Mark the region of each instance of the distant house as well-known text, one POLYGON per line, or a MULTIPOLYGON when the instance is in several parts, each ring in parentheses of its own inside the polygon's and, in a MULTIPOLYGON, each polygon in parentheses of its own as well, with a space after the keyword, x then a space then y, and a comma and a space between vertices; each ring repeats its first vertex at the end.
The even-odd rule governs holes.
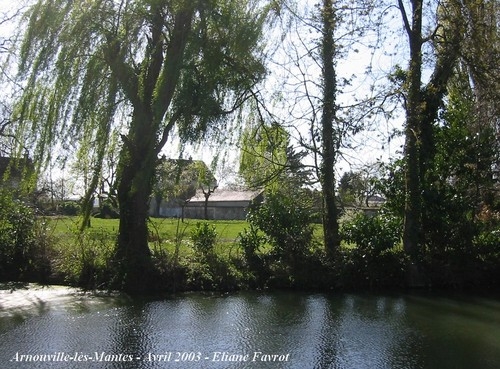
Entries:
MULTIPOLYGON (((244 220, 247 214, 249 205, 262 202, 264 197, 263 190, 236 190, 216 189, 209 197, 207 203, 206 202, 208 219, 227 220, 244 220)), ((205 219, 205 197, 202 191, 199 190, 194 197, 192 197, 186 205, 184 211, 185 218, 200 219, 205 219)))

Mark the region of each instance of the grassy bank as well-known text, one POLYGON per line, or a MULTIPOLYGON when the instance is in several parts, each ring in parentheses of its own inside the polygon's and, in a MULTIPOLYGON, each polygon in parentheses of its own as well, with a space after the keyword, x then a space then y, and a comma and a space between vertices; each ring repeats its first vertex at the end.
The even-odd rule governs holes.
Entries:
MULTIPOLYGON (((224 290, 267 288, 292 288, 322 290, 354 286, 365 288, 373 285, 398 284, 401 279, 400 272, 380 267, 366 275, 367 253, 348 244, 343 247, 339 254, 339 263, 334 265, 325 256, 321 240, 321 226, 313 226, 313 235, 307 246, 297 245, 301 249, 288 251, 275 245, 259 231, 254 234, 250 231, 250 224, 245 221, 204 221, 188 219, 183 222, 176 219, 152 218, 149 223, 149 242, 155 271, 158 275, 154 289, 161 291, 224 290), (373 275, 377 280, 368 286, 365 280, 373 275), (243 241, 240 237, 240 233, 245 234, 243 241)), ((90 227, 80 233, 81 217, 44 217, 37 220, 39 227, 38 237, 47 246, 37 258, 45 260, 49 265, 40 276, 21 276, 20 280, 48 283, 63 284, 91 289, 120 289, 120 284, 115 278, 114 251, 119 224, 118 220, 92 218, 90 227)), ((399 251, 384 256, 392 264, 399 265, 399 251)), ((297 242, 292 236, 289 240, 292 244, 297 242)), ((374 266, 379 263, 373 260, 374 266)))
MULTIPOLYGON (((321 227, 313 225, 311 238, 304 241, 301 229, 280 229, 280 238, 264 237, 261 230, 252 229, 247 221, 212 221, 164 219, 151 219, 149 225, 149 242, 155 276, 153 290, 163 292, 205 290, 209 291, 220 290, 226 291, 240 289, 290 288, 316 291, 390 289, 404 287, 406 269, 408 261, 400 243, 397 223, 385 222, 380 218, 361 217, 352 223, 344 223, 342 228, 344 242, 333 259, 327 258, 321 240, 321 227)), ((117 277, 114 253, 119 223, 115 220, 91 218, 91 225, 83 233, 79 231, 81 218, 76 217, 44 217, 26 225, 31 230, 24 239, 15 236, 17 231, 8 233, 17 242, 4 249, 0 257, 11 264, 0 264, 0 280, 62 284, 90 289, 121 289, 120 282, 117 277)), ((457 258, 448 258, 448 264, 442 265, 432 259, 424 260, 428 281, 440 281, 435 286, 449 288, 496 285, 498 280, 498 244, 492 240, 490 248, 483 251, 484 258, 457 258)), ((11 225, 22 231, 23 222, 11 225)))
MULTIPOLYGON (((246 285, 245 277, 242 272, 243 255, 238 240, 238 234, 250 225, 245 221, 208 221, 209 226, 214 228, 216 236, 208 260, 205 254, 198 251, 193 243, 192 234, 203 221, 191 219, 184 220, 161 218, 151 218, 149 222, 149 243, 155 264, 163 279, 166 289, 211 289, 215 288, 230 289, 240 288, 246 285)), ((50 239, 52 268, 51 281, 89 288, 107 288, 113 278, 113 267, 110 263, 113 255, 119 223, 116 219, 91 218, 91 226, 82 233, 78 230, 82 220, 78 217, 48 217, 43 219, 46 235, 50 239)))

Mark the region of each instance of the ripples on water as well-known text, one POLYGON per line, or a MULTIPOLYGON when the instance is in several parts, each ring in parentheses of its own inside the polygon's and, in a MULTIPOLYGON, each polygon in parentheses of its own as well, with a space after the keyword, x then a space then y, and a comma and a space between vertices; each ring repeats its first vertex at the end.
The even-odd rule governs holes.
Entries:
MULTIPOLYGON (((4 308, 0 316, 0 368, 182 368, 207 369, 240 368, 397 369, 498 368, 500 361, 500 304, 498 299, 467 299, 412 295, 398 296, 303 294, 298 293, 242 293, 234 295, 216 296, 189 294, 172 299, 152 301, 125 300, 115 297, 100 298, 74 295, 67 299, 45 302, 42 309, 37 306, 19 311, 4 308), (19 363, 9 361, 18 353, 34 355, 64 353, 74 355, 75 352, 92 357, 113 354, 133 355, 133 363, 103 362, 59 363, 19 363), (264 354, 282 355, 286 362, 271 362, 251 361, 255 354, 260 360, 264 354), (214 358, 235 358, 248 354, 248 362, 213 361, 214 358), (185 353, 183 358, 198 360, 194 362, 174 362, 182 356, 176 352, 185 353), (148 361, 154 358, 164 361, 148 361)), ((0 307, 5 305, 0 294, 0 307)))

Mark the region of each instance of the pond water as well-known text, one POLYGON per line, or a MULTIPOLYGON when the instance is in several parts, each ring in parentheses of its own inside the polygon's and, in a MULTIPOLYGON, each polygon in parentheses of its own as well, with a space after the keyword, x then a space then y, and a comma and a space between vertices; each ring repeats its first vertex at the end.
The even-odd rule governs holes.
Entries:
POLYGON ((0 368, 187 368, 191 369, 264 368, 401 369, 435 368, 440 369, 491 369, 500 367, 500 299, 492 297, 448 297, 426 294, 388 295, 366 294, 318 294, 278 292, 250 292, 222 295, 188 294, 161 300, 133 300, 117 296, 89 296, 67 288, 32 288, 28 290, 0 290, 0 368))

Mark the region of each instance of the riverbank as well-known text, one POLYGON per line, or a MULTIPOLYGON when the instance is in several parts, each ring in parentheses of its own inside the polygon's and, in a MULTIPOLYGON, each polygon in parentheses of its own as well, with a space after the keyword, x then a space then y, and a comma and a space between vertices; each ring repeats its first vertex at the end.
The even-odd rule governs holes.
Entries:
MULTIPOLYGON (((399 244, 389 247, 375 247, 373 242, 381 242, 380 232, 372 231, 379 237, 358 241, 360 245, 344 243, 333 259, 327 257, 320 237, 314 236, 306 246, 299 243, 289 250, 283 245, 272 244, 262 234, 246 231, 247 222, 216 222, 204 223, 196 220, 151 219, 149 241, 152 263, 149 282, 144 282, 137 292, 148 294, 164 294, 190 291, 293 290, 321 292, 342 291, 367 291, 406 290, 406 272, 408 265, 408 258, 399 244)), ((0 264, 0 280, 12 280, 79 287, 85 290, 123 290, 118 274, 114 254, 118 224, 116 220, 92 219, 92 226, 83 232, 78 229, 79 221, 77 217, 38 218, 28 242, 14 245, 11 252, 5 254, 2 259, 12 261, 10 269, 0 264)), ((493 243, 490 248, 477 249, 477 253, 465 252, 458 253, 453 249, 422 259, 422 287, 449 290, 495 288, 500 284, 500 255, 494 253, 499 246, 493 243)))

